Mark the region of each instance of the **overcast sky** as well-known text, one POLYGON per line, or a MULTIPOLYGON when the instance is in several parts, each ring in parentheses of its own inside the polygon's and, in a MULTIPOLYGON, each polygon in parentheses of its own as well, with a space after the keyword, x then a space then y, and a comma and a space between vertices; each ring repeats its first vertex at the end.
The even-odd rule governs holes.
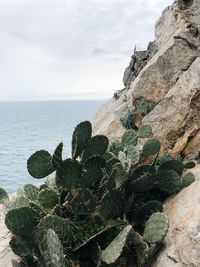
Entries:
POLYGON ((119 89, 123 87, 122 81, 124 69, 128 64, 135 45, 140 49, 146 48, 148 41, 154 39, 154 24, 165 7, 173 2, 173 0, 0 0, 0 101, 9 100, 40 100, 93 99, 110 97, 115 89, 119 89))

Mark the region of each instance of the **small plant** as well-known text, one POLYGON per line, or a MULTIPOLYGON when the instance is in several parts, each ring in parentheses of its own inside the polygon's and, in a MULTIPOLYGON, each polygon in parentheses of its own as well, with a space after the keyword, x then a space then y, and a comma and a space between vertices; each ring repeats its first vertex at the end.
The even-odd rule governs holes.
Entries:
MULTIPOLYGON (((169 159, 158 164, 157 158, 161 145, 159 141, 154 139, 148 139, 141 150, 137 148, 138 139, 151 137, 152 131, 151 126, 144 125, 137 132, 132 129, 127 130, 120 140, 109 146, 108 137, 101 135, 92 136, 92 127, 89 121, 85 121, 76 126, 72 138, 72 158, 62 159, 63 142, 58 145, 53 155, 44 150, 37 151, 27 160, 27 167, 30 174, 37 179, 41 179, 55 172, 55 181, 42 184, 39 188, 30 184, 25 185, 23 191, 8 207, 5 222, 12 235, 10 245, 14 253, 21 257, 21 262, 13 261, 13 266, 24 267, 77 267, 88 266, 92 267, 119 266, 133 266, 143 267, 147 265, 158 251, 166 235, 169 224, 167 217, 163 213, 162 203, 169 195, 177 192, 194 181, 194 176, 190 173, 182 176, 184 168, 191 168, 195 165, 191 163, 183 164, 181 160, 169 159)), ((7 193, 1 190, 1 199, 8 198, 7 193)))

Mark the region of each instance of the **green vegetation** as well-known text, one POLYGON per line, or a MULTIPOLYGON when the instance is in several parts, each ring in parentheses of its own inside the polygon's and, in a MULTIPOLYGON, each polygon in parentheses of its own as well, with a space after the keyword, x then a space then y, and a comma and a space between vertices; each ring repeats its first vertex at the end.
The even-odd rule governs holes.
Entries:
MULTIPOLYGON (((151 137, 152 133, 151 127, 146 125, 137 130, 130 129, 125 132, 120 141, 115 141, 109 145, 108 137, 101 135, 92 136, 92 126, 88 120, 77 125, 72 135, 72 157, 66 159, 62 158, 63 142, 58 145, 53 155, 46 151, 42 150, 36 152, 28 159, 27 166, 29 172, 35 179, 41 179, 55 172, 55 178, 50 182, 46 182, 39 187, 29 184, 25 185, 23 190, 17 197, 7 205, 7 212, 5 222, 12 235, 10 245, 14 253, 21 257, 21 262, 13 261, 13 267, 103 267, 107 266, 114 267, 122 266, 139 267, 148 266, 155 255, 163 244, 169 225, 168 219, 163 213, 162 203, 168 196, 177 192, 194 181, 194 176, 190 173, 183 175, 184 168, 193 168, 193 163, 184 164, 180 160, 168 158, 163 161, 158 161, 158 156, 161 146, 160 141, 153 139, 147 140, 142 148, 137 145, 139 139, 151 137)), ((7 199, 8 195, 1 189, 0 200, 7 199)))

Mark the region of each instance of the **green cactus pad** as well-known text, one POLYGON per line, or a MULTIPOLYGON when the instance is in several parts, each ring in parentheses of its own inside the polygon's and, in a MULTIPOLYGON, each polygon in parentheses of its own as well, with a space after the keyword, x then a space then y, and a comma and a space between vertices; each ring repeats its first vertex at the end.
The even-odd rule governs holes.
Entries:
POLYGON ((38 200, 39 202, 44 208, 49 209, 53 208, 57 203, 58 205, 59 200, 58 195, 54 190, 50 189, 46 188, 48 189, 44 189, 39 192, 38 196, 38 200))
POLYGON ((81 170, 81 166, 78 161, 70 159, 67 159, 63 161, 61 166, 60 167, 57 171, 56 176, 56 183, 58 187, 62 187, 62 189, 69 189, 74 187, 78 187, 80 183, 81 170))
POLYGON ((110 161, 109 160, 117 157, 116 156, 114 153, 110 152, 108 152, 108 151, 104 153, 103 157, 106 161, 110 161))
POLYGON ((174 193, 180 190, 181 186, 181 180, 179 176, 176 171, 170 170, 168 171, 160 171, 157 176, 157 179, 156 184, 158 188, 162 191, 166 192, 167 193, 174 193))
POLYGON ((143 125, 139 130, 138 137, 141 138, 148 138, 152 136, 152 130, 151 126, 147 125, 143 125))
POLYGON ((188 186, 194 182, 195 181, 195 177, 193 173, 192 172, 188 172, 187 175, 186 173, 182 179, 182 183, 181 187, 183 188, 188 186))
POLYGON ((85 161, 90 158, 97 155, 101 156, 102 155, 105 153, 108 147, 109 143, 109 141, 107 137, 103 135, 97 135, 93 137, 92 137, 90 141, 88 142, 86 147, 85 148, 83 153, 82 160, 85 161))
POLYGON ((94 169, 98 170, 105 167, 106 165, 106 161, 103 157, 99 156, 94 156, 90 158, 85 161, 84 166, 85 169, 94 169))
POLYGON ((117 163, 119 164, 116 164, 111 175, 114 175, 114 177, 116 188, 117 189, 121 188, 126 181, 127 179, 127 175, 121 164, 117 163))
POLYGON ((75 159, 82 154, 83 150, 91 138, 92 130, 92 126, 90 122, 88 121, 84 121, 77 125, 73 133, 72 140, 72 158, 75 159))
POLYGON ((87 189, 83 190, 82 189, 78 189, 70 202, 70 206, 72 207, 73 212, 75 215, 86 214, 90 214, 93 212, 94 212, 96 204, 94 197, 91 192, 87 189))
POLYGON ((62 244, 59 238, 55 232, 51 229, 50 228, 47 232, 46 237, 47 247, 47 251, 49 256, 50 262, 51 260, 52 267, 64 267, 66 266, 65 263, 64 249, 62 244))
POLYGON ((20 208, 14 209, 10 211, 6 214, 5 223, 7 227, 12 233, 17 235, 20 236, 32 236, 34 232, 39 221, 39 213, 33 209, 29 207, 22 207, 20 208))
POLYGON ((154 175, 156 174, 156 170, 154 166, 150 165, 143 165, 141 166, 140 166, 133 171, 131 175, 131 179, 134 180, 138 179, 139 178, 144 175, 149 174, 154 175))
POLYGON ((192 162, 188 162, 184 164, 184 168, 189 169, 194 168, 196 166, 195 162, 191 161, 192 162))
POLYGON ((82 171, 80 183, 85 188, 93 184, 102 178, 103 174, 102 169, 103 168, 105 167, 106 163, 105 159, 99 156, 95 156, 93 157, 88 159, 84 164, 84 168, 82 171))
POLYGON ((158 154, 161 148, 161 144, 160 141, 159 141, 155 139, 151 139, 149 140, 144 144, 142 152, 142 156, 145 157, 146 157, 157 154, 157 152, 158 154))
POLYGON ((106 192, 103 196, 100 202, 100 213, 103 218, 107 220, 108 219, 114 218, 119 216, 121 214, 123 202, 122 204, 122 197, 121 192, 115 189, 113 189, 111 190, 106 192))
POLYGON ((118 235, 110 244, 101 254, 101 259, 104 263, 109 264, 115 264, 122 254, 124 250, 127 245, 127 242, 133 230, 131 225, 129 225, 123 229, 118 235))
POLYGON ((7 200, 9 199, 8 193, 2 188, 0 188, 0 204, 2 204, 7 200))
POLYGON ((167 233, 169 227, 169 223, 168 219, 166 215, 162 213, 154 213, 149 219, 146 224, 143 236, 145 242, 146 241, 148 243, 159 243, 163 241, 167 233))
POLYGON ((159 170, 172 170, 176 172, 177 172, 178 175, 182 175, 182 174, 184 167, 183 163, 179 160, 170 160, 162 164, 159 168, 159 170))
POLYGON ((10 240, 9 244, 13 252, 17 255, 22 257, 27 256, 31 256, 35 247, 35 246, 34 242, 30 239, 26 240, 23 238, 22 240, 21 238, 16 236, 12 236, 11 240, 10 240))
POLYGON ((48 151, 43 150, 35 152, 28 160, 27 163, 27 167, 28 171, 32 177, 40 179, 45 177, 52 173, 55 169, 53 167, 52 162, 52 158, 48 151))
POLYGON ((154 174, 147 172, 140 176, 136 179, 135 179, 131 182, 130 187, 133 191, 134 192, 144 192, 149 191, 153 188, 155 187, 156 176, 154 174))
POLYGON ((135 224, 140 226, 141 225, 146 221, 147 221, 152 214, 156 212, 161 212, 163 211, 163 207, 161 202, 159 201, 149 201, 144 204, 137 213, 134 220, 135 224))
POLYGON ((108 149, 111 153, 112 153, 117 157, 120 151, 123 151, 123 146, 118 140, 114 140, 110 145, 108 149))
POLYGON ((43 218, 40 222, 37 227, 36 235, 38 243, 39 248, 42 254, 43 253, 47 250, 45 239, 48 230, 50 229, 54 230, 60 239, 63 245, 69 247, 74 243, 75 238, 74 234, 75 230, 76 229, 74 224, 67 219, 62 218, 55 215, 47 215, 47 216, 43 218))
POLYGON ((139 151, 136 147, 132 146, 128 147, 126 147, 125 152, 127 156, 127 158, 131 160, 131 165, 133 165, 133 166, 137 164, 138 163, 140 159, 140 155, 139 151))
POLYGON ((30 184, 26 184, 23 189, 24 189, 25 194, 28 199, 32 201, 36 201, 38 196, 39 190, 39 188, 34 185, 30 184))
POLYGON ((124 147, 128 147, 137 145, 138 137, 137 133, 135 132, 137 131, 132 130, 128 130, 123 134, 122 139, 122 144, 124 147))
POLYGON ((62 163, 62 156, 63 146, 63 142, 61 142, 56 148, 53 155, 52 160, 52 164, 53 168, 57 169, 58 168, 59 168, 62 163))

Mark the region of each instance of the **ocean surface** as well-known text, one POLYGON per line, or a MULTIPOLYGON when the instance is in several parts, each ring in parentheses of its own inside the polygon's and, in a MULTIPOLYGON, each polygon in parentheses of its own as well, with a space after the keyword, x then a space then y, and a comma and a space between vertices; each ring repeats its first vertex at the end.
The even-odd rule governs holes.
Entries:
POLYGON ((26 167, 26 162, 31 154, 38 150, 44 149, 52 153, 60 141, 64 141, 64 152, 65 156, 69 156, 71 152, 71 138, 74 127, 80 122, 86 120, 90 120, 104 101, 100 100, 98 101, 68 101, 46 102, 0 102, 0 186, 7 190, 9 192, 13 192, 27 183, 40 183, 43 181, 32 178, 29 174, 26 167))

